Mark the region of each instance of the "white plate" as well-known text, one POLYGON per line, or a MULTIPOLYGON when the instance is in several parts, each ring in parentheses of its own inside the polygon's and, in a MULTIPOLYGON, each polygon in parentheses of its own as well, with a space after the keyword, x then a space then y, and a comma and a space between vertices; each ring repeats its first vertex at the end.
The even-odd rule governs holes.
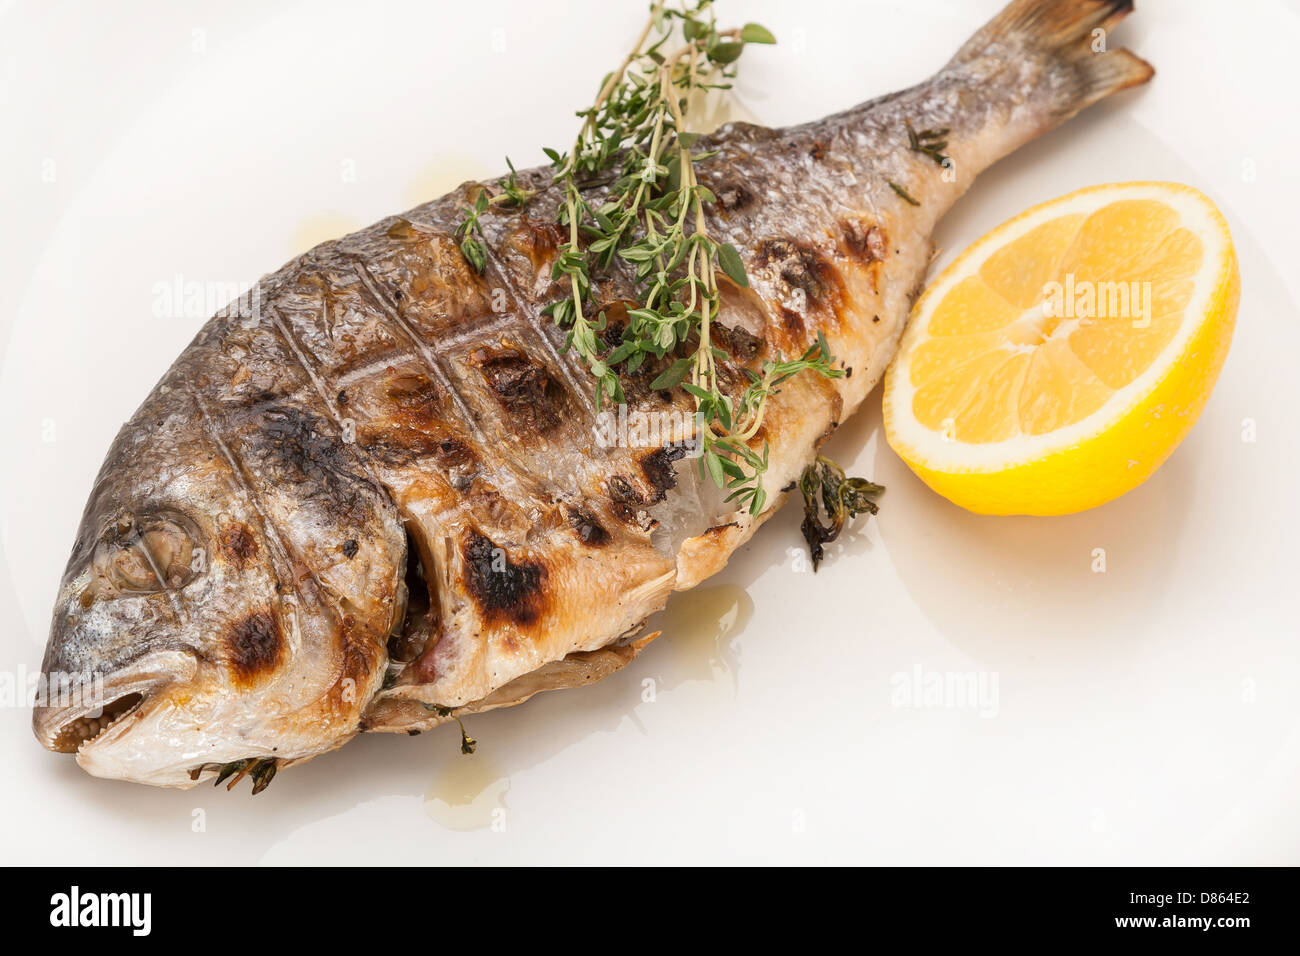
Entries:
MULTIPOLYGON (((1097 511, 1057 520, 978 518, 948 505, 917 482, 880 439, 878 396, 836 436, 830 454, 889 486, 881 515, 843 543, 819 575, 797 571, 799 514, 788 507, 689 605, 670 612, 671 632, 634 664, 600 685, 472 719, 480 756, 460 758, 454 727, 417 738, 366 738, 283 776, 259 798, 203 788, 182 794, 96 780, 34 744, 22 706, 0 707, 1 843, 9 862, 455 862, 460 861, 1299 862, 1300 677, 1295 426, 1300 329, 1293 75, 1300 20, 1293 4, 1147 1, 1115 37, 1156 64, 1155 82, 1096 108, 990 171, 941 227, 942 260, 1023 207, 1090 183, 1140 178, 1185 180, 1212 196, 1230 219, 1240 256, 1244 289, 1235 344, 1205 415, 1173 458, 1141 489, 1097 511), (909 706, 912 684, 971 672, 985 683, 973 706, 909 706), (725 614, 732 627, 720 640, 687 621, 725 614)), ((172 316, 161 297, 169 283, 249 283, 310 244, 429 198, 457 181, 498 171, 504 153, 525 165, 572 136, 572 114, 635 32, 643 3, 596 1, 451 4, 242 3, 195 12, 176 4, 0 4, 4 218, 0 278, 3 547, 0 666, 10 682, 38 668, 52 598, 91 480, 113 435, 211 310, 203 303, 172 316)), ((722 20, 764 22, 783 42, 745 54, 736 113, 773 125, 808 119, 923 79, 1001 5, 997 2, 720 2, 722 20)))

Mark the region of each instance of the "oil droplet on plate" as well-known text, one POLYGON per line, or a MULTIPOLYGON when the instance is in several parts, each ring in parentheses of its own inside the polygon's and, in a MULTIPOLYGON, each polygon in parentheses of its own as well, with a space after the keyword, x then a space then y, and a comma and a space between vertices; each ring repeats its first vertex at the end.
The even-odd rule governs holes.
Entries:
POLYGON ((463 831, 491 828, 499 822, 504 822, 505 796, 509 789, 509 777, 500 771, 489 756, 479 753, 465 755, 453 750, 437 769, 434 782, 426 797, 425 808, 430 817, 447 829, 463 831))
POLYGON ((742 587, 724 584, 698 587, 672 596, 657 627, 663 631, 662 637, 655 643, 670 650, 665 656, 671 661, 665 678, 669 686, 691 680, 712 680, 718 672, 731 674, 734 682, 739 662, 731 644, 750 621, 754 608, 753 600, 742 587))
POLYGON ((495 178, 506 173, 504 159, 501 163, 501 169, 491 169, 479 159, 467 155, 441 154, 431 159, 411 181, 403 193, 403 201, 413 207, 438 198, 448 193, 466 181, 475 181, 495 178))
POLYGON ((341 237, 362 228, 363 224, 342 213, 326 211, 305 217, 293 231, 290 238, 290 255, 297 256, 324 242, 341 237))

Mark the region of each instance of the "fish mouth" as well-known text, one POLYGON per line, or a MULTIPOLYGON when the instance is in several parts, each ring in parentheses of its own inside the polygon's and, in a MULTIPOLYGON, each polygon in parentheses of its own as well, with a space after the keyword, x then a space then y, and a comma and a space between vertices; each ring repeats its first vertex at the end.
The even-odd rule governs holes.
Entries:
POLYGON ((38 709, 34 716, 34 728, 41 743, 52 751, 62 753, 76 753, 137 711, 145 700, 145 694, 136 690, 119 696, 106 704, 80 708, 80 712, 68 709, 42 714, 41 709, 49 712, 49 708, 38 709))
POLYGON ((121 736, 126 730, 154 709, 161 689, 194 679, 196 661, 193 653, 172 648, 143 655, 105 675, 81 672, 79 681, 61 683, 56 673, 43 673, 47 696, 32 709, 32 729, 40 745, 54 752, 80 754, 87 748, 121 736))
POLYGON ((128 674, 120 674, 98 683, 77 688, 66 697, 51 690, 51 700, 35 707, 32 716, 33 732, 42 746, 54 752, 80 754, 88 747, 120 736, 126 729, 144 716, 161 688, 174 682, 174 675, 169 675, 163 667, 146 665, 128 674))

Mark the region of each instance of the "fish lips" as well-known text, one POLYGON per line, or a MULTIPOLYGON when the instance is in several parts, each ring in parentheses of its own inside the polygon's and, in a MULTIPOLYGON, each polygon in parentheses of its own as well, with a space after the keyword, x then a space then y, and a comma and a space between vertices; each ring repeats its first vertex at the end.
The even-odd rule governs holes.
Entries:
POLYGON ((149 653, 108 675, 81 675, 78 681, 61 680, 57 674, 43 673, 42 701, 33 709, 32 729, 39 743, 50 751, 76 754, 77 763, 96 776, 123 776, 120 772, 95 773, 99 756, 110 750, 160 706, 165 706, 162 691, 170 686, 191 681, 198 668, 193 652, 167 649, 149 653))

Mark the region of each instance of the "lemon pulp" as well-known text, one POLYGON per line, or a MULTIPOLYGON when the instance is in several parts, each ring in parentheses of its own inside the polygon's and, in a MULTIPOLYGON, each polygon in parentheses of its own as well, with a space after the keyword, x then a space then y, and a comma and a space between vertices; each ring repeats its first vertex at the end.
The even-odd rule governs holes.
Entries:
POLYGON ((919 300, 885 386, 885 423, 888 442, 925 482, 959 505, 983 513, 1060 514, 1095 506, 1135 487, 1166 459, 1197 417, 1221 368, 1231 335, 1239 292, 1237 265, 1226 223, 1210 201, 1190 187, 1166 183, 1135 183, 1093 187, 1033 208, 977 241, 941 274, 919 300))

